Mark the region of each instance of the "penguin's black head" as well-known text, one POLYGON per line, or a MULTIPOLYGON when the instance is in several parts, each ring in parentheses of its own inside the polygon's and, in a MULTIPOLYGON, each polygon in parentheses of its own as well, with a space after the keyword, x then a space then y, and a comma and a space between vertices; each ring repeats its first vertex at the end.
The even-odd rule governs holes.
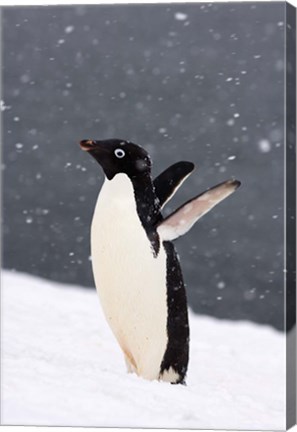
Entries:
POLYGON ((101 165, 108 179, 111 180, 117 173, 126 173, 131 179, 140 176, 150 174, 151 168, 151 161, 147 152, 139 146, 128 141, 117 139, 110 139, 101 141, 93 140, 83 140, 79 143, 82 149, 89 152, 94 159, 101 165))

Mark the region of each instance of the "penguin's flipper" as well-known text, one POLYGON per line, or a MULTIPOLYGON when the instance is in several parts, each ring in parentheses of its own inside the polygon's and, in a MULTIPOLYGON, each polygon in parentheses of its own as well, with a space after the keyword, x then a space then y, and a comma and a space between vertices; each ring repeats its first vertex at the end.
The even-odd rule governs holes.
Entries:
POLYGON ((208 212, 215 206, 231 194, 240 186, 240 182, 236 180, 229 180, 213 187, 187 202, 166 218, 157 226, 157 231, 162 241, 171 241, 183 235, 190 230, 190 229, 202 216, 208 212))
POLYGON ((181 161, 176 163, 172 165, 159 175, 155 178, 154 182, 155 192, 160 201, 161 209, 167 203, 186 179, 191 173, 194 169, 194 164, 190 162, 181 161))

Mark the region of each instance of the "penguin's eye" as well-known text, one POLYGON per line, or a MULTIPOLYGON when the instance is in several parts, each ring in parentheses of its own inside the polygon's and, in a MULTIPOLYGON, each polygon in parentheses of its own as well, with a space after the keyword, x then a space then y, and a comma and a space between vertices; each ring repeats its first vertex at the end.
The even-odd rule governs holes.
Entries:
POLYGON ((123 149, 119 148, 117 148, 114 152, 115 156, 118 158, 123 158, 125 155, 125 151, 123 149))

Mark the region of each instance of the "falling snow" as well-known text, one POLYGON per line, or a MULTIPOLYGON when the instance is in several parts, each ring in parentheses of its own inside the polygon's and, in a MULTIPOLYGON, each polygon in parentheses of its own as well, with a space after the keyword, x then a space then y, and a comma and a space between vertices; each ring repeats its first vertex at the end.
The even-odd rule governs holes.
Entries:
POLYGON ((66 27, 64 31, 65 31, 65 33, 69 34, 73 32, 74 30, 74 26, 69 25, 69 26, 66 27))
POLYGON ((229 126, 233 126, 235 124, 235 120, 232 118, 230 119, 225 123, 229 126))
POLYGON ((183 21, 187 20, 188 16, 187 14, 180 12, 176 12, 174 15, 175 19, 179 21, 183 21))
POLYGON ((260 139, 258 143, 258 147, 261 153, 267 153, 271 151, 271 144, 269 140, 267 139, 260 139))
POLYGON ((217 288, 220 289, 224 289, 226 285, 224 281, 219 281, 217 284, 217 288))
POLYGON ((4 101, 2 99, 0 102, 0 110, 3 111, 8 110, 12 107, 7 105, 6 105, 4 101))
POLYGON ((116 8, 106 6, 106 12, 95 16, 92 9, 86 6, 72 9, 74 14, 61 14, 58 7, 49 14, 44 8, 12 9, 2 16, 5 47, 3 53, 5 94, 0 106, 3 116, 4 216, 3 238, 4 246, 4 261, 8 267, 43 274, 46 278, 87 285, 93 284, 89 255, 89 233, 93 210, 103 179, 102 171, 88 155, 79 150, 78 140, 89 137, 111 137, 126 138, 145 147, 152 157, 154 177, 179 159, 194 162, 196 169, 164 209, 165 216, 181 204, 214 185, 233 177, 242 181, 242 188, 203 218, 176 246, 180 253, 190 306, 198 313, 252 320, 282 328, 283 321, 279 306, 283 300, 282 294, 283 168, 284 129, 283 124, 283 84, 284 56, 282 39, 284 24, 281 4, 272 8, 260 4, 245 15, 245 27, 241 25, 243 4, 216 4, 151 6, 152 25, 131 6, 125 16, 116 16, 116 8), (227 284, 222 301, 217 301, 218 280, 227 284), (249 291, 262 285, 263 292, 249 291), (270 241, 269 251, 265 242, 268 237, 270 241), (269 283, 270 295, 265 292, 269 283))

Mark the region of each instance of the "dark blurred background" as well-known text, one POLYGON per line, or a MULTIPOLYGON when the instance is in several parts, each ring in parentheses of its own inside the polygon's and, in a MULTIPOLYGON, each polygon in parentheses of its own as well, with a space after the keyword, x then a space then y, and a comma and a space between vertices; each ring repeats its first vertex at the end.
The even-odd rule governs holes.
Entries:
POLYGON ((124 138, 144 146, 154 159, 154 176, 179 159, 193 161, 198 167, 166 208, 166 214, 184 201, 213 185, 234 176, 242 181, 242 187, 201 220, 187 235, 175 242, 181 259, 191 307, 197 313, 230 319, 250 320, 283 329, 284 290, 283 279, 284 257, 283 249, 284 129, 284 2, 246 3, 35 7, 2 8, 3 46, 3 89, 1 106, 3 115, 3 205, 4 213, 3 236, 3 262, 5 268, 33 274, 56 281, 94 287, 89 254, 89 232, 93 209, 103 180, 102 170, 89 156, 80 150, 78 143, 81 138, 124 138))

